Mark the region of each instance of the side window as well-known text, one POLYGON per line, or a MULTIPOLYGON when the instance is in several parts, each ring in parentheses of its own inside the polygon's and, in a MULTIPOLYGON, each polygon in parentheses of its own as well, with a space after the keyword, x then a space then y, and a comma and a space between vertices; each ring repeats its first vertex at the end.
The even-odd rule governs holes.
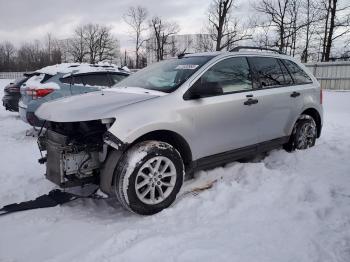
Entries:
POLYGON ((111 78, 113 82, 113 83, 117 83, 121 81, 122 80, 127 77, 127 75, 119 74, 110 74, 111 78))
POLYGON ((294 80, 295 84, 305 84, 312 83, 312 81, 310 77, 295 63, 289 60, 283 60, 284 63, 288 69, 292 76, 294 80))
POLYGON ((287 84, 287 82, 285 78, 279 63, 277 59, 276 58, 264 57, 253 57, 249 58, 249 60, 253 65, 257 75, 259 81, 262 88, 269 87, 278 86, 287 84))
POLYGON ((60 78, 60 81, 63 83, 70 85, 70 84, 77 85, 83 85, 83 82, 81 77, 79 76, 74 75, 72 76, 67 77, 63 78, 60 78))
POLYGON ((286 67, 281 60, 278 60, 284 76, 285 81, 284 84, 287 85, 293 85, 294 83, 292 78, 289 72, 286 67))
POLYGON ((247 90, 252 90, 252 83, 251 79, 249 66, 246 57, 233 57, 235 58, 230 58, 217 63, 202 75, 201 80, 202 85, 209 87, 207 88, 213 87, 221 89, 223 94, 228 93, 247 90))
POLYGON ((60 78, 60 80, 62 83, 70 85, 71 83, 71 81, 72 77, 67 77, 63 78, 60 78))
POLYGON ((74 74, 73 79, 73 84, 76 85, 84 85, 83 81, 81 76, 75 76, 74 74))
POLYGON ((107 76, 107 74, 90 74, 86 75, 82 75, 82 80, 85 85, 92 86, 110 86, 110 84, 109 80, 107 76))

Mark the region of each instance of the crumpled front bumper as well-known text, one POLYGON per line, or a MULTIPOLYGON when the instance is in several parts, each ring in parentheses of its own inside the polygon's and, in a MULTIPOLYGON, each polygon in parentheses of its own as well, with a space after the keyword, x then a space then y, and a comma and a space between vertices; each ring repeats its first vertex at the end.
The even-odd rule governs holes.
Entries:
POLYGON ((48 130, 44 136, 39 137, 38 142, 40 151, 46 151, 45 161, 40 162, 46 162, 46 178, 57 185, 63 188, 78 186, 91 183, 98 183, 98 178, 97 174, 101 164, 99 160, 99 151, 84 151, 79 149, 77 145, 70 143, 68 137, 50 130, 48 130))

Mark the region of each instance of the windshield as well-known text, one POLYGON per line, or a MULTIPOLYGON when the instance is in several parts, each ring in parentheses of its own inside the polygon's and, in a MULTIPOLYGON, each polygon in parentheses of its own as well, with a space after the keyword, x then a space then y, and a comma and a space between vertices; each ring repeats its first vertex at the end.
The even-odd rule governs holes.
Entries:
POLYGON ((137 87, 154 90, 170 93, 177 89, 184 82, 203 65, 213 57, 211 56, 193 56, 191 57, 184 57, 177 59, 171 59, 156 63, 153 64, 140 71, 133 74, 128 77, 112 87, 137 87))

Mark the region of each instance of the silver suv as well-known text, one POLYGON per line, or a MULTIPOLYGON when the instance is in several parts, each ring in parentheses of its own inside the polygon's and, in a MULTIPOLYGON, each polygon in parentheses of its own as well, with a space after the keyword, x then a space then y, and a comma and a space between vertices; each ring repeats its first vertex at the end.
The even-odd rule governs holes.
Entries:
POLYGON ((169 206, 176 198, 186 175, 191 175, 194 171, 211 168, 282 146, 288 151, 306 149, 315 145, 316 138, 320 137, 322 125, 322 92, 319 84, 313 75, 308 72, 305 67, 287 56, 270 52, 236 51, 230 52, 219 52, 182 55, 176 58, 153 64, 125 79, 110 89, 45 103, 36 111, 36 115, 47 122, 47 131, 39 137, 39 150, 46 151, 46 155, 39 161, 47 166, 46 178, 62 187, 70 187, 93 183, 99 185, 100 189, 110 196, 115 196, 124 207, 138 214, 148 215, 156 213, 169 206))

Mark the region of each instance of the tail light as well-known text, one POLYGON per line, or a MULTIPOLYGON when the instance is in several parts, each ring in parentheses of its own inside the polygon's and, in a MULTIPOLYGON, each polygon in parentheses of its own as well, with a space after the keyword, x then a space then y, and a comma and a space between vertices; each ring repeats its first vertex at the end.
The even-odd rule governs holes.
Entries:
POLYGON ((320 88, 320 104, 323 104, 323 90, 324 89, 320 88))
POLYGON ((43 97, 49 94, 55 90, 52 88, 41 88, 39 89, 30 87, 32 88, 26 88, 26 95, 30 96, 34 99, 42 98, 43 97))

